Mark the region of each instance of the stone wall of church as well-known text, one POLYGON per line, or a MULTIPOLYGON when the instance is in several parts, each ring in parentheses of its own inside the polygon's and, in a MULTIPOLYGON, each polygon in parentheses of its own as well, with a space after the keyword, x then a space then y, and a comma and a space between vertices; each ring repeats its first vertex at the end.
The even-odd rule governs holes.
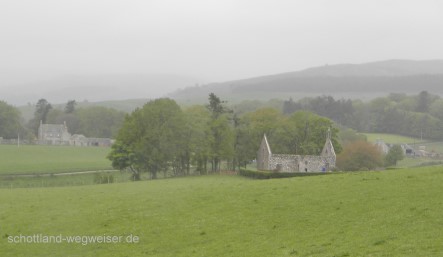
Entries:
POLYGON ((315 156, 309 155, 303 156, 299 155, 277 154, 273 154, 269 159, 269 170, 277 171, 282 172, 322 172, 329 171, 330 169, 335 167, 335 156, 315 156))
POLYGON ((335 167, 335 157, 331 156, 315 156, 309 155, 307 156, 298 156, 299 170, 299 172, 325 172, 330 170, 330 169, 335 167))
POLYGON ((269 170, 277 171, 282 172, 294 172, 298 171, 298 165, 295 155, 283 154, 272 154, 269 160, 269 170))

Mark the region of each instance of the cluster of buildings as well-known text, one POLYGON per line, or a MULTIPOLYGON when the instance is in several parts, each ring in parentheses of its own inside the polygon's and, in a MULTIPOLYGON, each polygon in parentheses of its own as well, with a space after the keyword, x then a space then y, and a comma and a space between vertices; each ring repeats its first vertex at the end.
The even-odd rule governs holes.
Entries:
POLYGON ((81 146, 92 146, 109 147, 113 144, 114 140, 107 138, 90 138, 83 136, 85 135, 77 134, 71 135, 68 130, 66 123, 62 124, 44 124, 41 122, 39 127, 38 134, 38 144, 47 145, 58 145, 81 146))
MULTIPOLYGON (((399 144, 402 149, 405 156, 410 157, 424 157, 437 158, 441 156, 439 154, 432 151, 430 152, 426 150, 426 146, 422 145, 418 147, 418 150, 407 144, 399 144)), ((382 139, 377 139, 375 144, 378 148, 383 154, 387 154, 392 146, 394 145, 385 143, 382 139)))

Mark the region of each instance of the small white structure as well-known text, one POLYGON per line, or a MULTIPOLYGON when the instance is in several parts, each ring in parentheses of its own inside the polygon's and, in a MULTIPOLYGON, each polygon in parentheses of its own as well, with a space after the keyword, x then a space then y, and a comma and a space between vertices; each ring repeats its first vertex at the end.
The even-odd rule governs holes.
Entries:
POLYGON ((380 151, 381 153, 386 154, 389 152, 390 147, 381 139, 377 139, 375 145, 380 151))

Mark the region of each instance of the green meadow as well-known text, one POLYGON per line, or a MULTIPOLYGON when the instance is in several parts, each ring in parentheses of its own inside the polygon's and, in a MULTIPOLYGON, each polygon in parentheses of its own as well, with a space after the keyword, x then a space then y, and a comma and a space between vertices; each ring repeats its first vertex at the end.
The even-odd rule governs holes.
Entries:
POLYGON ((24 145, 18 147, 15 145, 0 145, 0 174, 32 174, 70 172, 96 170, 111 169, 111 163, 106 157, 111 148, 95 147, 80 147, 58 146, 24 145))
POLYGON ((443 166, 422 168, 369 172, 339 173, 327 175, 284 179, 254 180, 238 176, 205 176, 100 185, 65 187, 0 189, 0 256, 222 256, 443 256, 443 196, 442 192, 443 176, 443 166), (79 240, 85 236, 114 236, 122 241, 99 243, 66 242, 38 243, 13 241, 19 236, 79 236, 79 240), (140 241, 134 243, 134 237, 140 241))
POLYGON ((366 136, 368 141, 374 143, 379 139, 383 140, 385 143, 396 144, 400 144, 404 143, 409 144, 416 144, 430 142, 425 140, 421 140, 420 138, 416 138, 398 135, 393 134, 375 133, 361 133, 366 136))

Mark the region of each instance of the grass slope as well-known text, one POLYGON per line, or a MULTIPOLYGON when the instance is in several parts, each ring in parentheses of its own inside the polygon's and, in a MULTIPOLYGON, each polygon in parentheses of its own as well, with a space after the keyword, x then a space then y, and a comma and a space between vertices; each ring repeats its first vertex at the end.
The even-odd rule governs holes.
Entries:
POLYGON ((419 169, 337 174, 337 175, 268 180, 252 180, 235 176, 209 176, 104 185, 55 188, 13 189, 0 189, 0 256, 219 256, 442 256, 443 199, 441 186, 443 182, 443 167, 419 169), (93 244, 84 245, 72 243, 50 244, 18 244, 8 243, 8 236, 40 234, 48 235, 107 235, 126 236, 132 234, 140 237, 140 242, 136 244, 125 243, 93 244))
POLYGON ((111 169, 111 162, 105 158, 109 152, 111 148, 91 147, 43 146, 35 145, 23 145, 19 147, 12 145, 0 145, 0 174, 14 174, 37 173, 45 173, 64 172, 107 169, 111 169))

